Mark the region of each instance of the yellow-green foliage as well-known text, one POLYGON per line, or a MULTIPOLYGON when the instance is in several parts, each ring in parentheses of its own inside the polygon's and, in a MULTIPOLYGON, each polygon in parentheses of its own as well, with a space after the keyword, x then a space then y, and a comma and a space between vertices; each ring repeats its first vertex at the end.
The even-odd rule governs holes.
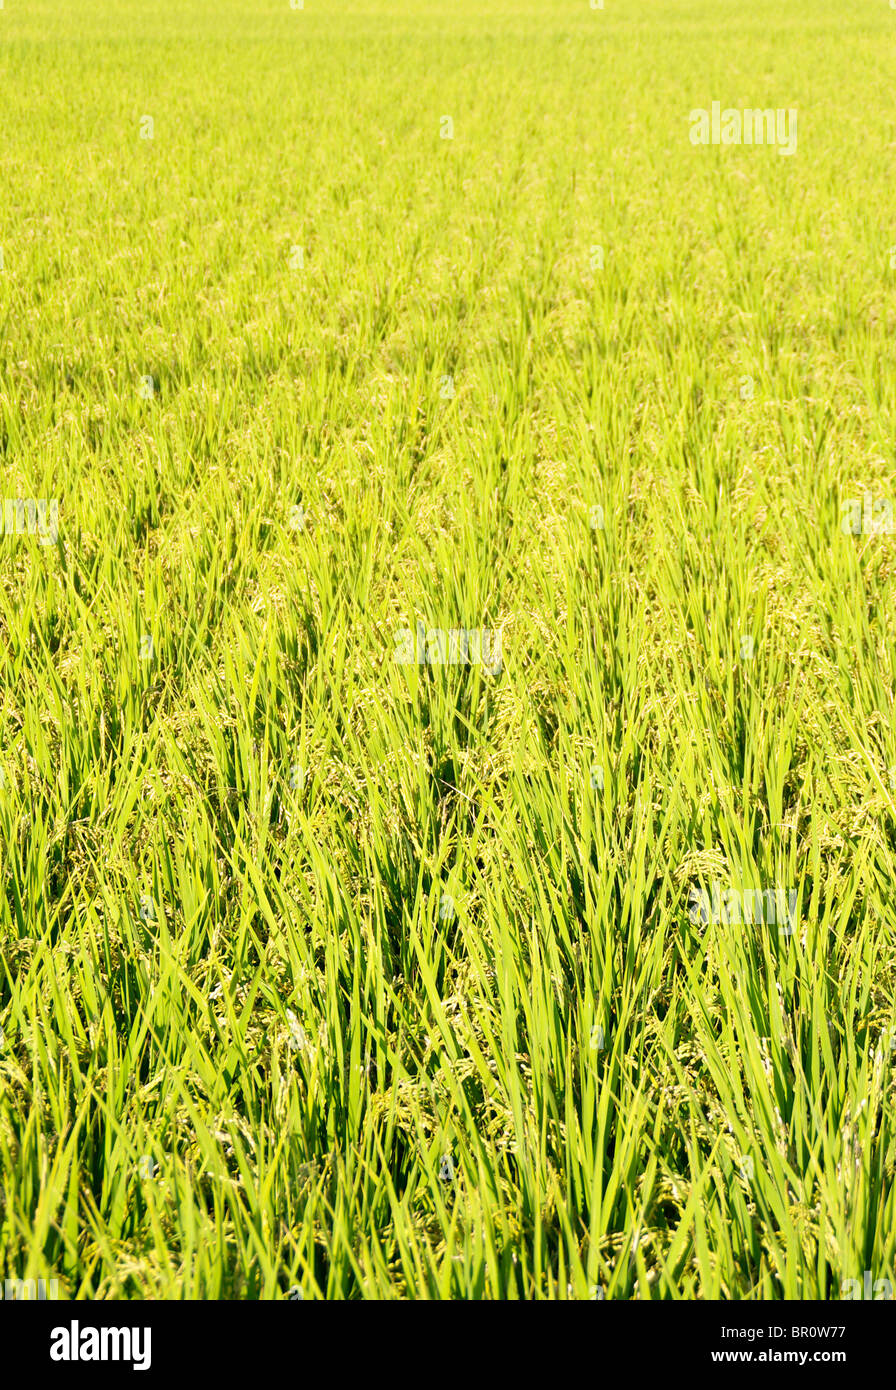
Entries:
POLYGON ((338 1298, 837 1298, 846 1278, 894 1277, 894 1201, 894 535, 842 530, 846 499, 894 497, 896 218, 893 172, 896 13, 884 3, 835 0, 420 0, 65 0, 8 0, 0 12, 0 471, 3 499, 57 499, 58 537, 0 537, 0 1278, 56 1278, 67 1297, 338 1298), (799 110, 798 150, 691 144, 690 114, 712 104, 799 110), (798 891, 795 929, 698 920, 688 894, 713 884, 798 891), (501 666, 394 661, 398 632, 499 632, 501 666))

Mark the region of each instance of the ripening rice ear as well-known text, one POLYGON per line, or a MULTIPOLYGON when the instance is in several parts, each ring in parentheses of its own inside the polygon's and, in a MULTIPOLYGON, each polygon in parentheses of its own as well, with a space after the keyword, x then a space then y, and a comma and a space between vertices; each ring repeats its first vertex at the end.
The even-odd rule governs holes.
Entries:
POLYGON ((394 640, 396 648, 393 654, 393 661, 402 664, 413 664, 415 659, 414 646, 414 633, 409 629, 403 629, 396 633, 394 640))

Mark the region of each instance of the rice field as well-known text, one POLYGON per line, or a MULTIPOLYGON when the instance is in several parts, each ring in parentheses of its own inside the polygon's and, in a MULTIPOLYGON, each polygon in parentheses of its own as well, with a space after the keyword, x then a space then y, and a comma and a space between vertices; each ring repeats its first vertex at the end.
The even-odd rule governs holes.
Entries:
POLYGON ((883 0, 712 0, 178 0, 4 0, 0 29, 0 1281, 54 1281, 59 1299, 810 1300, 890 1296, 896 1279, 896 730, 894 726, 896 409, 895 11, 883 0))

